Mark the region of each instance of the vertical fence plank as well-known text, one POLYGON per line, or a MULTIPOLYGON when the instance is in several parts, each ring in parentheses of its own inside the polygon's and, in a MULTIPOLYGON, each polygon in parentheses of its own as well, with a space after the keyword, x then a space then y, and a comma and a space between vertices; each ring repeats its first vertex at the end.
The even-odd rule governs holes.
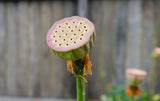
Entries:
POLYGON ((88 77, 88 85, 87 83, 88 87, 86 92, 89 99, 90 98, 97 98, 95 99, 99 98, 100 94, 102 93, 100 89, 100 80, 99 82, 100 78, 98 61, 99 59, 99 53, 98 55, 99 51, 100 45, 99 46, 100 43, 101 25, 100 26, 102 19, 101 21, 102 6, 101 8, 102 4, 102 3, 98 1, 94 1, 92 2, 91 3, 91 19, 95 25, 96 34, 96 38, 94 46, 90 53, 90 56, 92 64, 92 69, 93 75, 88 77))
POLYGON ((140 52, 141 44, 142 28, 142 24, 141 26, 142 20, 141 4, 142 1, 140 0, 130 0, 129 2, 128 17, 128 28, 127 43, 127 50, 126 63, 126 67, 133 68, 139 68, 140 66, 140 52))
POLYGON ((115 31, 116 35, 116 44, 115 61, 114 59, 115 63, 115 71, 114 82, 117 84, 124 84, 125 82, 125 74, 124 76, 125 70, 125 59, 126 47, 126 43, 127 27, 127 15, 128 5, 128 1, 123 0, 121 1, 117 1, 116 4, 116 23, 115 27, 116 33, 115 31))
MULTIPOLYGON (((64 97, 71 98, 76 98, 76 92, 75 94, 76 90, 76 78, 75 77, 70 75, 71 73, 65 68, 65 73, 64 84, 65 84, 64 91, 65 92, 64 95, 65 93, 64 97)), ((69 17, 74 15, 75 6, 74 2, 67 0, 69 1, 65 1, 64 4, 65 11, 64 14, 65 17, 69 17)), ((65 66, 66 67, 67 67, 67 63, 66 61, 65 66)))
MULTIPOLYGON (((155 36, 157 40, 156 39, 157 42, 156 43, 157 47, 160 47, 160 9, 159 11, 160 7, 160 1, 158 0, 156 0, 155 4, 156 8, 156 18, 155 16, 156 20, 155 18, 156 30, 156 36, 155 36)), ((154 73, 155 75, 155 82, 154 80, 155 84, 155 93, 160 93, 160 85, 159 87, 160 83, 160 79, 159 81, 160 75, 159 71, 160 69, 160 59, 159 57, 156 61, 156 65, 154 73)))
POLYGON ((150 93, 153 92, 154 88, 154 78, 151 73, 154 69, 154 67, 152 67, 152 59, 151 55, 153 50, 153 46, 154 38, 153 40, 154 30, 154 8, 153 1, 146 1, 148 2, 143 2, 144 6, 143 11, 143 30, 142 37, 141 52, 141 65, 140 67, 145 70, 147 71, 148 75, 145 81, 147 82, 145 82, 146 90, 148 87, 148 89, 150 93))
POLYGON ((19 41, 18 36, 18 29, 17 31, 18 27, 18 19, 16 18, 18 18, 17 14, 18 16, 17 8, 16 4, 10 3, 8 3, 7 6, 7 25, 8 41, 8 63, 7 78, 7 94, 10 95, 14 96, 17 95, 17 88, 18 90, 16 83, 16 77, 17 69, 18 69, 17 67, 19 66, 17 62, 18 58, 18 51, 19 53, 18 48, 18 39, 19 41))
POLYGON ((28 3, 28 40, 29 44, 28 42, 29 48, 29 57, 28 78, 29 82, 28 80, 29 88, 29 95, 30 97, 35 96, 39 96, 40 91, 38 90, 40 90, 40 86, 39 82, 40 78, 39 73, 39 68, 41 68, 41 66, 39 62, 40 56, 42 54, 39 54, 40 44, 39 36, 40 30, 39 32, 40 28, 40 19, 39 15, 40 17, 40 13, 39 9, 40 10, 39 6, 37 2, 31 2, 33 3, 28 3))
POLYGON ((73 2, 69 0, 67 1, 65 1, 64 4, 65 11, 64 12, 65 17, 69 17, 74 15, 74 12, 75 8, 74 10, 75 6, 74 2, 73 2))
POLYGON ((88 0, 78 0, 78 15, 83 17, 87 17, 88 15, 88 0))
POLYGON ((50 78, 50 74, 51 62, 50 60, 51 52, 48 48, 47 44, 46 43, 46 35, 48 31, 48 30, 53 22, 51 22, 51 9, 50 2, 41 2, 41 18, 40 22, 41 20, 40 28, 41 26, 40 30, 41 30, 39 37, 40 37, 40 54, 42 55, 41 58, 41 62, 40 62, 42 67, 41 68, 40 72, 41 72, 40 84, 41 88, 40 91, 41 89, 41 96, 45 97, 50 96, 50 91, 49 93, 50 85, 49 87, 50 80, 49 82, 50 78))
MULTIPOLYGON (((115 19, 114 21, 115 17, 114 19, 115 13, 115 2, 111 1, 103 1, 102 4, 103 9, 101 17, 102 21, 100 38, 101 41, 100 42, 99 56, 100 54, 99 62, 100 74, 101 78, 102 88, 105 88, 106 86, 107 83, 112 83, 113 79, 114 71, 114 55, 115 45, 115 41, 114 37, 115 37, 114 27, 115 19)), ((102 91, 104 92, 105 89, 102 91)))
POLYGON ((6 34, 5 27, 6 23, 5 20, 6 22, 5 17, 5 4, 1 3, 0 4, 0 48, 1 46, 0 51, 0 95, 3 95, 5 90, 5 84, 4 86, 5 82, 4 79, 5 81, 5 40, 7 40, 5 36, 6 35, 5 32, 6 34))
MULTIPOLYGON (((61 59, 57 56, 56 57, 55 55, 54 60, 55 61, 51 60, 53 63, 53 71, 51 73, 52 77, 53 76, 51 80, 54 80, 53 83, 54 81, 54 84, 50 86, 53 86, 53 96, 56 97, 62 97, 64 96, 64 92, 63 90, 65 87, 64 82, 64 78, 65 80, 64 74, 66 70, 66 65, 64 65, 65 63, 65 61, 61 59), (54 79, 53 78, 54 76, 54 79)), ((64 10, 63 8, 64 4, 62 2, 58 1, 53 1, 51 5, 52 7, 52 11, 51 13, 53 14, 52 17, 54 20, 54 21, 62 19, 64 16, 64 10)))
POLYGON ((17 88, 18 86, 17 92, 19 96, 28 96, 28 81, 27 77, 28 71, 28 58, 29 60, 28 54, 29 56, 28 52, 28 48, 29 50, 28 45, 27 34, 28 30, 27 28, 28 24, 27 9, 27 3, 23 2, 19 2, 21 3, 18 3, 18 17, 19 21, 18 36, 17 36, 19 40, 18 48, 19 50, 19 57, 17 61, 18 61, 19 67, 17 67, 17 72, 16 76, 17 88))

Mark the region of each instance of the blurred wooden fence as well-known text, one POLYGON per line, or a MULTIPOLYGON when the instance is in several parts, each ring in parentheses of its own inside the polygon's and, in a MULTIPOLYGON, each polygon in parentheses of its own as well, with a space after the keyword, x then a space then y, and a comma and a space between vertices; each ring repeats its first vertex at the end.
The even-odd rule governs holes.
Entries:
POLYGON ((93 73, 93 76, 87 76, 88 81, 86 95, 90 98, 97 98, 105 91, 106 83, 121 84, 126 84, 125 75, 125 68, 129 67, 136 68, 140 68, 145 70, 148 72, 148 76, 144 83, 143 83, 150 93, 160 93, 160 63, 159 65, 160 60, 155 60, 151 58, 152 51, 155 46, 160 46, 160 0, 119 0, 115 1, 109 0, 90 0, 68 1, 70 0, 60 1, 56 0, 56 1, 46 1, 38 2, 34 1, 26 2, 28 1, 18 2, 0 2, 0 95, 18 96, 37 97, 64 97, 68 98, 76 96, 75 77, 70 76, 70 72, 67 72, 66 61, 60 59, 49 51, 45 38, 48 30, 55 21, 65 17, 75 15, 86 16, 95 23, 97 36, 95 45, 90 54, 93 65, 92 69, 93 73))

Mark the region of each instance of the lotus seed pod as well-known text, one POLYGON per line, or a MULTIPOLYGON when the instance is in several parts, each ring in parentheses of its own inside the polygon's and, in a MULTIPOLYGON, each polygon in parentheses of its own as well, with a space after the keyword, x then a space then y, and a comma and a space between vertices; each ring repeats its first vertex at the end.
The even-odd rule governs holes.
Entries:
POLYGON ((129 69, 126 69, 126 78, 130 81, 131 85, 136 86, 138 86, 145 78, 147 74, 147 72, 143 70, 131 68, 127 68, 129 69))
POLYGON ((156 47, 153 52, 152 55, 153 58, 157 58, 160 57, 160 48, 158 47, 156 47))
POLYGON ((54 23, 53 25, 49 30, 46 38, 48 46, 50 47, 51 51, 61 58, 65 60, 77 60, 82 58, 88 54, 92 47, 95 39, 95 28, 93 23, 86 18, 75 16, 71 17, 65 18, 54 23))

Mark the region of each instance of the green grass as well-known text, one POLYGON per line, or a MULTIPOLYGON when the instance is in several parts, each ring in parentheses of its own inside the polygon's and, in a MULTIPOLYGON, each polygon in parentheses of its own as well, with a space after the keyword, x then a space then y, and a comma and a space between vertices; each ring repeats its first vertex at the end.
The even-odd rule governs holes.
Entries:
MULTIPOLYGON (((130 101, 130 97, 128 97, 125 93, 125 88, 127 87, 120 85, 122 86, 113 86, 111 87, 106 89, 106 96, 107 100, 105 101, 130 101)), ((147 93, 146 91, 142 91, 142 95, 139 97, 134 97, 134 101, 160 101, 160 94, 156 94, 152 96, 147 93)), ((101 100, 99 101, 104 101, 102 100, 101 100)))

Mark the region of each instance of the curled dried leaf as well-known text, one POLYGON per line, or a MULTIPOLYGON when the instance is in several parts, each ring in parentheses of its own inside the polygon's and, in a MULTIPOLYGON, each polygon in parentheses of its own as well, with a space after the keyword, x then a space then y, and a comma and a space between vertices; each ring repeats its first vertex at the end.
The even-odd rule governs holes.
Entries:
POLYGON ((89 60, 89 55, 86 55, 85 59, 84 57, 84 62, 83 75, 88 75, 86 74, 92 75, 92 70, 91 69, 92 65, 90 59, 89 60))
POLYGON ((92 69, 91 71, 92 64, 90 60, 89 55, 87 55, 82 59, 77 61, 69 60, 68 61, 67 65, 68 69, 67 70, 71 72, 71 74, 75 75, 79 75, 80 78, 80 76, 84 78, 81 79, 83 79, 87 82, 86 78, 85 80, 84 77, 81 75, 77 74, 75 65, 79 65, 83 64, 85 66, 81 69, 82 71, 84 76, 88 74, 91 75, 92 75, 92 69))
POLYGON ((67 71, 70 71, 72 75, 73 74, 77 74, 76 73, 74 66, 74 61, 70 60, 68 60, 67 63, 67 68, 68 66, 67 71))
POLYGON ((141 91, 139 87, 138 86, 134 86, 130 85, 126 88, 125 92, 129 97, 138 96, 142 95, 141 94, 141 91))

